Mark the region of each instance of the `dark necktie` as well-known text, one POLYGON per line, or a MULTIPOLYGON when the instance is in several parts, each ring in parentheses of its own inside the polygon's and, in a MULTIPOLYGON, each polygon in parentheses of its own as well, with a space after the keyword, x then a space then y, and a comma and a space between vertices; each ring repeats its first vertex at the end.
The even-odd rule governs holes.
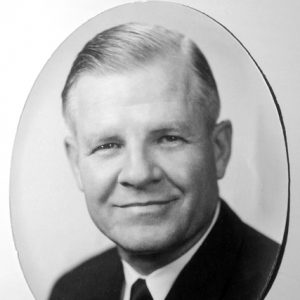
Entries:
POLYGON ((153 299, 147 287, 145 280, 141 279, 139 279, 132 285, 131 290, 130 300, 153 300, 153 299))

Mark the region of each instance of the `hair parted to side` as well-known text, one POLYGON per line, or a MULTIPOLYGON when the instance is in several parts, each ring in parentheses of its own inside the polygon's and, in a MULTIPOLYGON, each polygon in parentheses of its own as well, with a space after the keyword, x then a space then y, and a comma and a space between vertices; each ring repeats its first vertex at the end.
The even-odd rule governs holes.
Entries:
POLYGON ((119 73, 133 70, 150 63, 159 58, 166 59, 172 55, 181 55, 185 56, 189 65, 199 82, 197 90, 193 94, 197 94, 198 99, 205 109, 205 113, 209 127, 213 127, 219 115, 220 107, 220 102, 216 83, 209 65, 204 55, 195 43, 180 33, 169 30, 161 26, 136 23, 126 23, 106 30, 98 34, 86 44, 76 57, 66 81, 62 94, 63 106, 63 113, 68 125, 74 127, 74 112, 75 110, 69 100, 69 95, 72 88, 83 73, 93 73, 103 75, 115 73, 119 73))

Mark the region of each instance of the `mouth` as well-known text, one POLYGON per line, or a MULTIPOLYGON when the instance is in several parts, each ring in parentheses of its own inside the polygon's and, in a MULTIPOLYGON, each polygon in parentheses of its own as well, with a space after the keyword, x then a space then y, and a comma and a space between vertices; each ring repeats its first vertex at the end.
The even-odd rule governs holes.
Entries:
POLYGON ((163 200, 155 200, 139 202, 140 201, 129 203, 128 203, 120 205, 114 205, 121 208, 139 207, 145 207, 158 206, 162 206, 167 205, 179 199, 177 198, 171 198, 173 199, 163 200))

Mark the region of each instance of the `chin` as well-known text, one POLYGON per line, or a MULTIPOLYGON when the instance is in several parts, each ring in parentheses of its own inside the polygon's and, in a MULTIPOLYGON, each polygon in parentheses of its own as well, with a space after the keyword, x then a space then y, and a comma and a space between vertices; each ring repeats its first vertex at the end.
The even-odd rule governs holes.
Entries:
POLYGON ((148 255, 161 254, 166 252, 172 248, 170 245, 162 244, 157 244, 145 242, 146 243, 132 244, 117 244, 122 250, 128 253, 134 254, 137 255, 148 255))
POLYGON ((173 234, 160 232, 156 231, 151 233, 143 231, 141 235, 133 234, 123 234, 121 238, 113 240, 114 242, 126 252, 144 254, 150 254, 161 253, 172 250, 177 244, 178 247, 178 241, 173 234))

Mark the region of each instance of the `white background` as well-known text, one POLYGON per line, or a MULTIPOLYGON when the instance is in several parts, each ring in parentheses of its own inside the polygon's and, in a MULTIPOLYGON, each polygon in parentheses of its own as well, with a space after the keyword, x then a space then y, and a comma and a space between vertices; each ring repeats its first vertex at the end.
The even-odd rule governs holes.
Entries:
MULTIPOLYGON (((76 4, 70 1, 46 1, 40 2, 31 0, 24 3, 20 1, 13 1, 5 5, 1 4, 0 9, 1 58, 0 62, 1 88, 0 98, 1 144, 0 150, 1 164, 1 184, 0 231, 1 235, 0 256, 0 299, 33 299, 22 275, 14 248, 10 226, 8 193, 10 161, 14 137, 17 127, 18 120, 30 90, 42 67, 60 43, 76 28, 90 18, 102 11, 115 5, 125 3, 125 1, 112 1, 104 3, 99 1, 77 1, 76 4)), ((291 223, 287 250, 277 279, 267 299, 297 299, 299 291, 300 272, 297 267, 300 261, 297 257, 299 246, 297 241, 300 225, 298 219, 300 206, 297 202, 300 190, 295 184, 300 176, 299 171, 299 157, 296 150, 300 148, 298 112, 297 86, 300 78, 300 41, 299 28, 300 22, 296 20, 300 7, 296 1, 286 1, 284 6, 282 1, 267 1, 251 0, 242 2, 237 0, 225 1, 183 1, 177 1, 192 6, 206 13, 221 22, 239 38, 255 58, 267 76, 274 90, 281 107, 287 130, 290 154, 292 182, 291 191, 291 223)))

